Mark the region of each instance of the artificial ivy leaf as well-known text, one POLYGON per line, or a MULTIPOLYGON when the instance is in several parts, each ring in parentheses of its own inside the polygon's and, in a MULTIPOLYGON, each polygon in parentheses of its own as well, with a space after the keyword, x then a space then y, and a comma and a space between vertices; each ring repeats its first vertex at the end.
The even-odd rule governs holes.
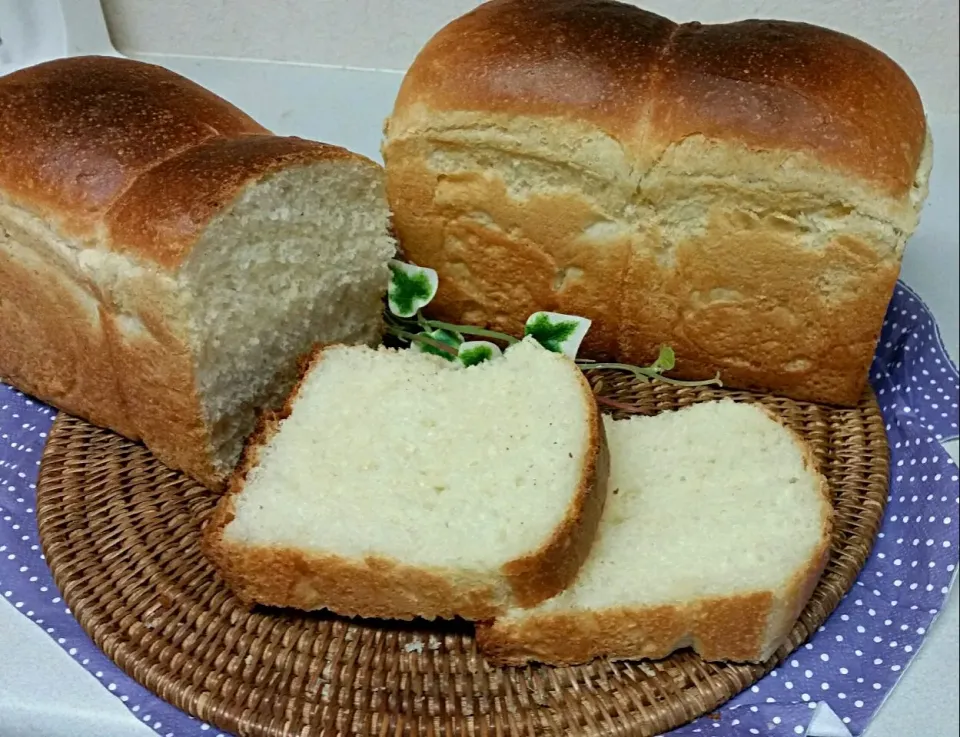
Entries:
MULTIPOLYGON (((419 333, 435 341, 447 345, 458 350, 462 342, 461 338, 453 332, 441 329, 419 333)), ((440 348, 424 342, 414 340, 411 344, 411 349, 421 352, 439 356, 450 361, 454 361, 457 357, 456 351, 446 351, 440 348)))
POLYGON ((412 317, 432 300, 436 294, 438 286, 438 276, 435 270, 391 259, 389 266, 391 273, 391 278, 388 287, 388 303, 390 311, 397 316, 405 318, 412 317))
POLYGON ((467 367, 475 365, 502 355, 501 349, 494 343, 487 341, 468 341, 462 343, 459 347, 458 357, 462 364, 467 367))
POLYGON ((650 368, 659 373, 670 371, 675 367, 675 354, 671 346, 662 345, 658 357, 650 368))
POLYGON ((532 337, 545 348, 550 351, 563 354, 571 358, 575 358, 581 343, 591 324, 590 320, 582 317, 550 312, 536 312, 528 318, 525 328, 525 335, 532 337))

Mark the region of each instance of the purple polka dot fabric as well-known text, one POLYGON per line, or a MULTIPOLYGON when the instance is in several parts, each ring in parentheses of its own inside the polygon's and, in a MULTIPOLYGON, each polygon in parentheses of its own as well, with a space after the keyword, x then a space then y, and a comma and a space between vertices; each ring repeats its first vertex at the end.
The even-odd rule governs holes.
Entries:
POLYGON ((960 506, 958 469, 939 442, 958 438, 958 372, 945 350, 933 317, 918 296, 903 284, 898 284, 884 324, 870 376, 884 415, 891 451, 891 487, 884 523, 871 556, 850 593, 810 641, 773 672, 722 708, 720 721, 702 719, 674 731, 671 735, 773 735, 780 737, 804 735, 818 702, 826 702, 853 735, 861 734, 913 658, 943 604, 956 571, 960 533, 957 519, 960 506))
MULTIPOLYGON (((855 586, 818 633, 775 671, 721 708, 719 720, 703 718, 671 732, 675 737, 697 735, 794 737, 805 734, 817 704, 825 701, 853 735, 860 735, 916 654, 942 606, 958 564, 960 490, 957 467, 938 442, 958 437, 958 373, 946 353, 930 311, 910 289, 899 283, 890 306, 869 377, 882 407, 891 448, 891 487, 886 518, 872 555, 855 586)), ((211 737, 220 733, 159 699, 123 673, 90 640, 62 602, 40 551, 35 515, 35 487, 40 457, 54 414, 51 409, 0 384, 0 594, 44 631, 130 709, 131 713, 165 737, 211 737)))

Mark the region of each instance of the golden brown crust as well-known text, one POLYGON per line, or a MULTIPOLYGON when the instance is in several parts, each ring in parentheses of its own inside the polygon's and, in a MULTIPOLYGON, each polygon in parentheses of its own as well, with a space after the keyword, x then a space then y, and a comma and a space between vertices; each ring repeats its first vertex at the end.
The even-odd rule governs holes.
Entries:
POLYGON ((649 127, 651 138, 664 147, 693 134, 717 140, 738 140, 750 149, 784 150, 809 153, 828 167, 869 183, 879 191, 899 198, 910 193, 925 143, 926 123, 920 96, 907 74, 884 53, 853 37, 809 24, 771 20, 749 20, 719 25, 686 24, 679 26, 658 69, 661 77, 649 127))
POLYGON ((109 324, 109 316, 87 290, 34 248, 30 234, 0 220, 0 380, 32 396, 101 425, 114 428, 131 438, 138 439, 137 430, 122 400, 111 361, 106 329, 109 324))
POLYGON ((758 659, 773 598, 769 591, 704 600, 683 607, 665 605, 638 609, 620 608, 598 611, 545 613, 525 616, 520 619, 478 624, 476 631, 477 643, 486 659, 494 665, 523 665, 530 662, 553 664, 582 664, 601 657, 615 660, 660 659, 681 648, 692 646, 706 660, 722 660, 750 662, 758 659))
MULTIPOLYGON (((681 648, 691 647, 707 661, 765 662, 786 639, 811 596, 829 559, 832 535, 833 508, 828 481, 818 468, 809 446, 791 428, 786 428, 799 447, 807 467, 818 479, 818 490, 823 500, 821 536, 807 563, 795 572, 782 592, 758 591, 701 599, 682 605, 663 605, 634 608, 618 607, 600 610, 567 610, 534 612, 478 624, 476 630, 477 642, 486 659, 493 664, 518 666, 533 662, 561 665, 581 664, 600 657, 615 660, 660 659, 681 648)), ((757 405, 778 423, 784 424, 768 407, 757 405)))
POLYGON ((886 310, 900 271, 897 261, 877 261, 864 241, 842 235, 815 252, 798 249, 790 234, 758 224, 755 230, 739 229, 723 222, 720 215, 703 236, 690 238, 677 250, 675 268, 668 270, 657 268, 654 257, 634 257, 627 273, 622 306, 623 314, 644 316, 642 320, 621 321, 618 356, 629 363, 644 364, 654 359, 661 344, 667 339, 679 358, 674 376, 689 379, 709 379, 719 371, 726 386, 773 392, 795 399, 850 406, 857 404, 862 394, 886 310), (819 285, 833 275, 848 282, 846 288, 833 299, 825 299, 819 285))
POLYGON ((717 25, 677 24, 633 6, 604 0, 494 0, 457 19, 428 42, 406 76, 384 134, 387 190, 401 247, 410 260, 438 271, 441 287, 427 311, 441 319, 519 334, 529 313, 544 309, 582 315, 594 321, 581 355, 645 365, 656 358, 661 343, 670 343, 679 357, 677 377, 702 380, 719 373, 727 386, 774 392, 791 398, 851 406, 859 400, 899 268, 903 243, 913 230, 925 186, 927 129, 920 98, 906 74, 881 52, 843 34, 800 23, 753 21, 717 25))
POLYGON ((926 124, 919 94, 904 70, 880 51, 848 35, 804 23, 770 20, 753 20, 713 25, 674 22, 629 4, 604 0, 492 0, 448 24, 425 45, 405 77, 392 115, 397 119, 420 104, 434 111, 470 111, 564 118, 597 126, 635 152, 638 161, 650 161, 658 155, 640 147, 662 148, 694 133, 726 141, 737 139, 752 149, 771 148, 810 153, 829 166, 854 173, 890 194, 903 195, 911 188, 924 144, 926 124))
POLYGON ((376 167, 370 160, 329 144, 275 136, 231 104, 185 78, 155 65, 110 57, 74 57, 41 64, 0 78, 0 378, 56 407, 144 443, 167 465, 182 470, 212 490, 223 486, 223 470, 216 467, 211 437, 196 385, 195 362, 187 336, 179 334, 180 296, 169 275, 176 275, 207 227, 251 183, 278 171, 323 160, 349 159, 376 167))
MULTIPOLYGON (((539 549, 504 566, 502 572, 512 588, 514 605, 522 607, 532 606, 561 592, 573 582, 590 551, 599 525, 606 499, 609 468, 609 455, 602 420, 589 383, 577 369, 578 378, 588 403, 590 429, 588 450, 581 473, 580 483, 566 515, 549 540, 539 549)), ((475 616, 470 619, 487 619, 488 617, 475 616)))
MULTIPOLYGON (((163 464, 182 471, 212 491, 221 491, 225 480, 223 472, 214 465, 209 430, 202 410, 194 373, 194 361, 189 347, 179 338, 172 334, 160 317, 143 311, 132 328, 122 332, 118 315, 106 315, 103 323, 107 349, 104 356, 111 361, 110 369, 116 377, 116 396, 126 413, 127 422, 136 429, 134 437, 141 440, 163 464)), ((83 412, 71 412, 77 416, 86 417, 83 412)))
POLYGON ((455 20, 433 36, 419 54, 402 82, 393 115, 400 118, 408 108, 423 104, 436 111, 463 110, 554 117, 590 122, 627 143, 638 138, 637 124, 652 94, 656 65, 676 26, 667 19, 628 5, 606 2, 567 0, 493 0, 455 20))
POLYGON ((258 547, 211 541, 206 548, 208 556, 236 596, 247 605, 259 604, 307 611, 329 609, 340 615, 408 620, 421 617, 451 619, 457 617, 490 619, 502 610, 494 604, 498 593, 493 586, 480 585, 469 587, 454 585, 443 570, 436 571, 402 565, 390 559, 374 556, 356 560, 330 555, 307 554, 293 548, 258 547))
POLYGON ((265 413, 247 442, 240 461, 221 500, 203 529, 202 550, 228 586, 244 602, 306 610, 327 609, 341 615, 398 619, 461 617, 470 620, 489 620, 521 602, 529 607, 560 592, 573 581, 592 544, 605 502, 608 455, 601 420, 588 381, 577 371, 589 409, 591 430, 580 483, 563 521, 539 550, 505 565, 498 576, 490 576, 488 580, 465 580, 454 570, 412 567, 378 555, 358 560, 327 554, 308 553, 292 547, 246 545, 225 539, 226 528, 235 516, 234 498, 241 493, 248 474, 257 464, 260 449, 270 442, 283 420, 289 417, 305 376, 324 356, 325 348, 319 346, 301 362, 298 381, 281 411, 265 413))
POLYGON ((248 135, 238 138, 210 138, 158 164, 136 179, 105 216, 108 240, 113 249, 137 257, 146 256, 163 268, 174 269, 184 260, 213 217, 231 203, 246 185, 281 170, 325 160, 348 159, 367 161, 363 157, 336 146, 298 138, 267 135, 248 135))
POLYGON ((0 187, 15 203, 50 221, 63 235, 90 236, 103 215, 130 184, 152 166, 211 137, 269 132, 228 102, 191 81, 161 67, 120 58, 91 56, 59 59, 14 72, 0 79, 0 187))

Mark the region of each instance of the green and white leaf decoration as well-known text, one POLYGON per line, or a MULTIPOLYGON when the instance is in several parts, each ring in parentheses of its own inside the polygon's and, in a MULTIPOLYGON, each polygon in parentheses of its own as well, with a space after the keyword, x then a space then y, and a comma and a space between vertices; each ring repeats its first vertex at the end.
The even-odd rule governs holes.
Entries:
POLYGON ((444 350, 444 349, 421 340, 413 340, 411 344, 411 349, 415 351, 436 355, 450 361, 454 361, 458 358, 460 349, 463 342, 461 337, 451 331, 440 329, 430 330, 418 334, 438 343, 450 346, 452 350, 444 350))
POLYGON ((458 359, 466 367, 473 366, 503 355, 501 349, 494 343, 487 341, 465 341, 459 347, 458 359))
POLYGON ((658 357, 650 368, 658 374, 673 370, 675 366, 675 353, 671 346, 663 345, 660 349, 658 357))
MULTIPOLYGON (((408 344, 412 350, 439 356, 460 366, 469 367, 503 356, 503 352, 498 343, 508 346, 518 343, 516 336, 483 327, 454 324, 431 319, 420 312, 437 294, 438 276, 435 270, 396 260, 389 262, 391 280, 388 286, 388 305, 384 315, 387 333, 408 344), (466 341, 465 336, 477 339, 466 341)), ((533 339, 546 349, 572 359, 582 371, 609 370, 631 373, 638 381, 655 381, 682 386, 722 385, 719 374, 712 379, 693 381, 677 379, 664 375, 674 369, 676 358, 671 346, 661 346, 658 357, 651 365, 642 367, 618 362, 600 362, 587 358, 576 358, 580 346, 591 325, 591 320, 580 316, 542 311, 530 315, 525 326, 524 335, 533 339)), ((598 395, 598 401, 612 402, 598 395)))
POLYGON ((388 305, 391 312, 399 317, 410 318, 414 316, 424 307, 432 301, 438 289, 438 276, 435 270, 396 260, 390 260, 389 265, 391 277, 388 287, 388 305))
POLYGON ((551 312, 538 312, 531 315, 528 319, 525 326, 525 336, 531 336, 546 349, 566 356, 575 359, 580 346, 591 325, 591 320, 582 317, 551 312))

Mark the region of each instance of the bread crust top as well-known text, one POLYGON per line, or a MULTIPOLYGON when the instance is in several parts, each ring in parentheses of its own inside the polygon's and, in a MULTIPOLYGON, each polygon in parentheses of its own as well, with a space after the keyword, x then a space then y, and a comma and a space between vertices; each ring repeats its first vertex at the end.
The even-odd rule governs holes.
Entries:
POLYGON ((291 165, 326 159, 352 157, 376 167, 373 162, 338 147, 296 138, 277 137, 238 108, 198 84, 160 66, 114 57, 87 56, 53 60, 0 77, 0 196, 48 221, 61 235, 133 255, 172 270, 181 264, 209 222, 247 183, 291 165))
POLYGON ((448 24, 425 45, 404 79, 388 129, 388 138, 412 129, 428 128, 431 112, 466 112, 547 118, 594 126, 617 140, 640 168, 648 167, 670 146, 694 135, 755 149, 807 154, 833 170, 858 179, 870 189, 898 198, 907 195, 914 183, 926 137, 926 122, 920 96, 906 73, 884 53, 846 34, 802 23, 770 20, 751 20, 722 24, 677 23, 634 6, 609 0, 492 0, 448 24))
POLYGON ((215 137, 210 138, 158 164, 135 179, 106 215, 107 241, 113 250, 147 258, 161 266, 174 269, 181 263, 213 217, 232 201, 247 184, 288 168, 328 160, 354 160, 375 167, 374 163, 340 147, 298 138, 267 135, 246 135, 238 138, 215 137))

